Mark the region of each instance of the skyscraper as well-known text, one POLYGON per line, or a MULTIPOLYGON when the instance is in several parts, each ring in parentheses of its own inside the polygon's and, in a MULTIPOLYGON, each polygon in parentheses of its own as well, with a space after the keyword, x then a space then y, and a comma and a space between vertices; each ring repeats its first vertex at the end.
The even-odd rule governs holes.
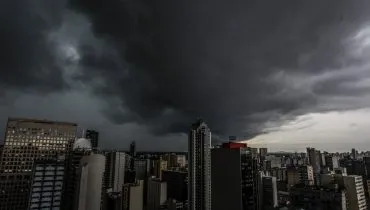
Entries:
POLYGON ((26 209, 29 199, 32 171, 34 160, 46 160, 54 158, 57 155, 63 155, 70 152, 76 135, 77 124, 72 123, 58 122, 43 120, 27 119, 9 118, 7 123, 4 148, 0 160, 0 209, 26 209))
POLYGON ((95 151, 97 150, 99 141, 99 132, 98 132, 94 130, 87 130, 86 133, 85 138, 90 140, 92 149, 95 151))
POLYGON ((188 186, 188 200, 189 210, 211 210, 211 161, 210 157, 211 137, 211 132, 206 123, 202 120, 198 120, 197 122, 193 124, 189 133, 188 152, 189 166, 188 175, 189 179, 188 186))
POLYGON ((257 209, 257 191, 258 161, 251 148, 247 148, 247 144, 235 143, 226 143, 220 148, 216 148, 212 149, 212 209, 215 210, 234 209, 243 210, 253 210, 257 209))

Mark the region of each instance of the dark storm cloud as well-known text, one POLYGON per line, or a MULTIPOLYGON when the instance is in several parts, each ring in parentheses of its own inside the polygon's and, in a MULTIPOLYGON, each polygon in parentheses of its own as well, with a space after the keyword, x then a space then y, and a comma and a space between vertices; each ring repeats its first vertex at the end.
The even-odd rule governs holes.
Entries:
MULTIPOLYGON (((119 124, 135 122, 148 127, 156 134, 163 134, 186 131, 192 121, 199 117, 206 118, 214 132, 222 136, 226 135, 253 136, 263 132, 269 121, 293 119, 296 115, 320 110, 318 105, 323 97, 354 95, 360 96, 370 93, 366 87, 350 86, 345 83, 355 83, 369 74, 363 71, 350 75, 356 66, 364 65, 363 56, 353 56, 348 52, 353 49, 349 40, 358 30, 364 27, 370 16, 369 10, 370 2, 341 0, 313 1, 288 0, 284 1, 247 1, 235 0, 231 2, 216 0, 189 1, 111 0, 69 0, 67 8, 63 1, 57 4, 46 1, 25 1, 21 4, 8 0, 0 10, 2 56, 0 58, 0 85, 11 88, 56 91, 64 89, 70 82, 65 81, 64 74, 71 69, 73 82, 82 82, 92 88, 95 95, 107 102, 108 106, 102 112, 112 121, 119 124)), ((351 105, 345 105, 350 110, 351 105)))
POLYGON ((34 90, 43 92, 47 92, 64 89, 65 87, 62 76, 61 68, 57 63, 57 59, 53 53, 54 47, 53 43, 48 38, 46 33, 54 27, 58 27, 60 22, 62 1, 57 2, 53 2, 45 0, 30 1, 26 0, 16 1, 7 0, 0 3, 0 44, 1 48, 0 59, 0 86, 3 91, 15 88, 23 91, 34 90))
MULTIPOLYGON (((92 67, 102 66, 104 72, 91 72, 87 73, 105 77, 106 85, 98 89, 102 95, 108 93, 118 97, 124 112, 120 114, 116 109, 110 109, 110 114, 115 121, 120 122, 129 119, 148 125, 160 132, 183 131, 195 117, 203 117, 208 120, 214 131, 223 134, 234 133, 255 135, 261 131, 266 121, 280 119, 282 115, 297 114, 296 110, 313 111, 319 94, 341 94, 340 83, 347 81, 346 77, 326 80, 334 83, 328 86, 325 80, 311 84, 306 91, 291 89, 291 84, 283 84, 272 79, 277 72, 281 71, 288 75, 297 73, 303 75, 303 79, 319 75, 328 70, 334 71, 345 66, 351 66, 355 60, 347 56, 345 40, 362 27, 369 17, 368 9, 369 3, 365 1, 256 1, 235 1, 227 3, 220 1, 129 1, 71 0, 71 7, 76 11, 84 13, 92 21, 94 32, 99 38, 108 40, 121 54, 121 60, 93 56, 91 51, 87 57, 82 56, 82 64, 90 63, 92 67), (127 65, 125 69, 119 67, 123 62, 127 65)), ((343 93, 353 94, 350 89, 343 93)))

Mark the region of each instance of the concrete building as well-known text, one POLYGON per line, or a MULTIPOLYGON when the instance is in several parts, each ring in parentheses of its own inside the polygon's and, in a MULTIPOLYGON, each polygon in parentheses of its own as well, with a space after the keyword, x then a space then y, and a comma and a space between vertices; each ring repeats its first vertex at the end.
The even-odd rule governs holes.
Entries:
POLYGON ((104 179, 104 184, 107 190, 111 192, 121 192, 125 179, 125 171, 127 171, 129 166, 129 161, 128 154, 127 154, 123 152, 118 152, 112 151, 114 152, 110 152, 106 153, 106 163, 104 179))
POLYGON ((314 175, 315 184, 319 186, 320 184, 320 178, 321 168, 322 162, 321 155, 320 151, 315 149, 316 148, 307 148, 307 152, 308 160, 309 165, 311 165, 313 169, 314 175))
POLYGON ((64 157, 54 159, 50 160, 36 161, 33 168, 32 178, 29 203, 28 209, 32 210, 36 209, 40 210, 47 209, 61 209, 62 196, 64 183, 64 179, 65 165, 64 157))
POLYGON ((339 158, 336 156, 330 155, 326 155, 325 158, 326 166, 331 170, 335 170, 333 169, 339 168, 339 158))
POLYGON ((165 209, 170 210, 183 210, 187 209, 187 207, 185 202, 177 201, 172 199, 168 199, 170 200, 167 200, 166 204, 167 208, 165 209))
POLYGON ((309 187, 303 185, 299 186, 295 186, 289 190, 289 199, 294 209, 317 210, 347 210, 346 195, 345 191, 340 189, 318 188, 312 187, 314 186, 309 187))
POLYGON ((144 192, 144 187, 143 189, 144 181, 142 180, 138 180, 134 183, 128 183, 123 186, 122 203, 123 203, 122 208, 122 210, 143 210, 144 208, 143 196, 144 192))
POLYGON ((167 183, 157 178, 153 177, 152 177, 148 179, 147 198, 147 210, 156 210, 160 209, 160 207, 166 203, 167 199, 167 183))
POLYGON ((166 182, 167 184, 167 198, 177 200, 175 201, 183 202, 187 200, 187 196, 188 190, 187 188, 188 184, 188 174, 186 171, 182 171, 165 170, 163 173, 162 180, 166 182))
POLYGON ((346 195, 347 205, 349 210, 363 210, 367 209, 367 207, 364 188, 363 181, 361 176, 353 175, 331 174, 322 174, 321 177, 322 185, 325 187, 330 187, 334 185, 336 185, 340 187, 341 188, 346 190, 346 195))
POLYGON ((189 210, 211 210, 211 154, 210 150, 211 146, 211 132, 207 125, 204 121, 200 120, 193 124, 189 133, 188 150, 188 155, 189 167, 188 171, 189 175, 188 192, 188 204, 189 210))
POLYGON ((44 120, 9 118, 6 127, 4 145, 0 159, 0 192, 3 192, 0 196, 0 209, 27 209, 29 201, 30 189, 30 185, 34 160, 44 160, 53 159, 55 156, 68 154, 72 150, 72 146, 76 135, 77 124, 73 123, 57 122, 44 120))
POLYGON ((79 210, 87 210, 85 209, 94 210, 101 210, 102 199, 103 177, 105 169, 106 160, 104 155, 98 154, 93 154, 91 155, 82 157, 80 163, 80 167, 79 171, 80 179, 79 184, 77 188, 78 201, 77 208, 79 210))
POLYGON ((351 175, 347 176, 342 176, 343 180, 343 185, 347 191, 347 195, 348 207, 349 210, 366 210, 367 208, 363 183, 362 177, 360 176, 354 175, 351 175))
POLYGON ((298 166, 298 171, 299 183, 302 183, 306 185, 314 185, 314 176, 313 167, 310 165, 307 165, 303 166, 298 166))
POLYGON ((278 205, 278 197, 277 182, 276 177, 267 176, 263 176, 262 179, 262 204, 261 206, 263 210, 270 210, 276 208, 278 205))
POLYGON ((226 143, 220 148, 216 148, 212 149, 212 210, 238 209, 242 210, 257 209, 257 198, 258 162, 250 149, 246 147, 246 144, 236 143, 226 143))
POLYGON ((79 174, 80 162, 82 158, 82 157, 87 156, 91 154, 91 147, 88 146, 88 143, 84 143, 83 141, 89 141, 86 139, 84 140, 80 139, 77 141, 75 141, 74 146, 75 149, 70 154, 66 156, 66 165, 65 172, 66 178, 64 181, 65 185, 63 195, 62 209, 72 209, 76 206, 77 206, 78 201, 78 197, 77 196, 76 197, 78 184, 80 180, 79 174), (85 144, 85 147, 81 146, 85 144))
POLYGON ((287 181, 287 168, 285 167, 281 168, 272 168, 271 171, 271 176, 273 176, 277 178, 277 181, 287 181))

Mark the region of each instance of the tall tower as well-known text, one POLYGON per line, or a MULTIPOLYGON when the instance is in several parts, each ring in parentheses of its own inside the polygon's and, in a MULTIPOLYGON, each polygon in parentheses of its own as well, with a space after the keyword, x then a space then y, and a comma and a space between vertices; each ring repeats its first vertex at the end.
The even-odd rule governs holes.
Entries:
POLYGON ((211 146, 211 132, 206 123, 202 120, 198 120, 197 122, 193 124, 189 133, 188 151, 189 167, 188 175, 189 179, 188 185, 188 204, 189 210, 211 210, 211 151, 210 153, 211 146))

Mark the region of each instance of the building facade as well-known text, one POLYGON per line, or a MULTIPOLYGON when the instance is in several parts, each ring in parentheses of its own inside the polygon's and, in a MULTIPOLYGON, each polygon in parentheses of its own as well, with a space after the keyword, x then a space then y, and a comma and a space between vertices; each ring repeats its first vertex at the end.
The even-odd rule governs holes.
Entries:
POLYGON ((164 170, 163 173, 162 180, 166 182, 167 184, 167 198, 176 200, 177 201, 184 202, 187 200, 188 188, 187 190, 188 184, 188 174, 186 171, 182 171, 164 170))
POLYGON ((167 199, 167 183, 157 178, 153 177, 152 177, 148 179, 147 198, 147 210, 155 210, 160 209, 160 207, 166 203, 167 199))
POLYGON ((29 202, 28 209, 32 210, 37 209, 37 210, 50 209, 61 209, 62 196, 64 183, 65 162, 64 157, 60 159, 50 160, 36 161, 33 168, 32 179, 32 183, 30 191, 30 197, 29 202))
POLYGON ((76 209, 81 210, 87 210, 85 209, 94 210, 100 210, 102 205, 102 197, 103 181, 103 177, 105 169, 105 156, 100 154, 93 154, 91 155, 82 157, 80 162, 79 177, 80 177, 77 188, 78 190, 77 194, 78 198, 78 203, 76 209))
POLYGON ((189 133, 188 150, 188 158, 189 164, 188 175, 189 179, 188 188, 188 204, 189 210, 211 210, 211 155, 210 151, 211 147, 211 132, 209 128, 205 122, 200 120, 193 125, 189 133))
POLYGON ((77 124, 73 123, 57 122, 44 120, 9 118, 6 127, 5 140, 2 154, 0 158, 0 209, 27 209, 29 201, 30 189, 32 176, 32 172, 34 160, 46 160, 55 158, 55 156, 68 154, 71 151, 76 135, 77 124))
POLYGON ((212 209, 215 210, 234 209, 247 210, 254 210, 258 208, 257 198, 258 188, 258 163, 250 148, 246 148, 246 144, 234 143, 228 143, 219 148, 212 149, 212 209))

